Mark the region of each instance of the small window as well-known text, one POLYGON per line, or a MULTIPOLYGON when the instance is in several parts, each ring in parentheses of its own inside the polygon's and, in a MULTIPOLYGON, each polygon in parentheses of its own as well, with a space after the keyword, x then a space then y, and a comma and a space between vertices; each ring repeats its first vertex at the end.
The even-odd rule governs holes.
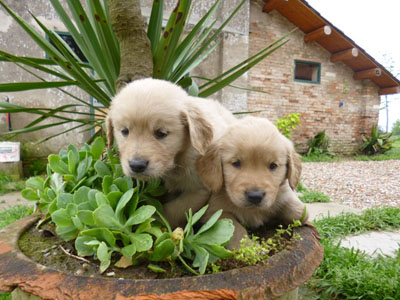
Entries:
POLYGON ((320 83, 321 65, 320 63, 303 61, 295 60, 294 80, 297 81, 311 83, 320 83))

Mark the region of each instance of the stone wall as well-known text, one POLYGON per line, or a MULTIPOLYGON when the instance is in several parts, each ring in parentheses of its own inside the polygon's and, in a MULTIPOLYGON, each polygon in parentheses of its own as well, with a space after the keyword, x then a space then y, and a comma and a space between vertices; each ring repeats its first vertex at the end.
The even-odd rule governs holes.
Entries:
MULTIPOLYGON (((301 126, 293 133, 294 141, 299 150, 305 150, 308 139, 320 131, 326 130, 332 144, 331 148, 334 152, 349 153, 356 151, 363 134, 370 134, 373 125, 375 125, 378 119, 380 99, 378 95, 378 88, 369 80, 354 80, 352 70, 341 62, 330 63, 330 53, 315 42, 303 43, 304 34, 299 29, 289 36, 290 41, 271 56, 249 71, 249 87, 269 92, 265 94, 252 92, 248 93, 248 110, 266 110, 259 115, 267 117, 273 121, 289 113, 301 113, 301 126), (294 81, 294 59, 321 63, 321 84, 313 84, 294 81)), ((252 1, 250 12, 250 20, 249 55, 253 54, 294 28, 296 27, 276 11, 267 14, 262 12, 261 6, 256 2, 252 1)))

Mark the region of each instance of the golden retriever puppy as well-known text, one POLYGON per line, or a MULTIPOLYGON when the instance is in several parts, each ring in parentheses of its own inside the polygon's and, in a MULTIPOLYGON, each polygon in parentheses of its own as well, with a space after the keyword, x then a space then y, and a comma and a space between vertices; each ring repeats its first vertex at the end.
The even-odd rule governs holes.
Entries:
POLYGON ((209 207, 204 219, 208 219, 216 210, 223 209, 222 218, 231 218, 235 226, 234 235, 228 247, 233 248, 238 248, 241 240, 247 233, 243 225, 254 228, 273 222, 284 225, 292 223, 295 219, 300 220, 303 216, 302 222, 306 222, 308 216, 303 217, 304 210, 304 205, 298 198, 293 190, 297 187, 301 171, 301 162, 291 142, 279 132, 275 126, 267 119, 248 116, 237 121, 228 128, 223 136, 212 144, 203 156, 198 160, 197 165, 198 172, 204 184, 213 192, 209 202, 209 207))
POLYGON ((109 146, 112 146, 115 137, 119 150, 122 167, 125 174, 144 181, 154 178, 162 178, 169 193, 169 198, 174 198, 164 205, 164 213, 172 228, 185 223, 185 212, 190 208, 195 211, 205 205, 209 197, 209 192, 203 185, 196 171, 195 163, 200 154, 204 154, 205 150, 215 138, 219 138, 229 123, 235 121, 234 116, 226 109, 216 101, 191 97, 180 87, 170 82, 148 78, 132 82, 122 89, 113 100, 106 120, 109 146))

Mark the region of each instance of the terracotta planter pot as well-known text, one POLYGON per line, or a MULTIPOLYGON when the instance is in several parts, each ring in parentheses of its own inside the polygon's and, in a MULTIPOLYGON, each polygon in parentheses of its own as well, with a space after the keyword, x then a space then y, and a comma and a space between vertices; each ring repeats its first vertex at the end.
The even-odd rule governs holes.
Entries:
POLYGON ((10 292, 16 289, 13 295, 13 299, 51 299, 64 300, 68 299, 79 300, 159 300, 163 299, 186 300, 258 299, 296 299, 297 292, 296 288, 310 278, 322 260, 323 256, 323 249, 318 240, 318 234, 314 228, 305 226, 295 229, 303 238, 293 243, 290 249, 286 249, 271 257, 268 261, 268 266, 255 266, 209 275, 171 279, 147 280, 120 280, 112 278, 95 278, 65 274, 59 271, 48 268, 32 261, 19 251, 18 242, 19 236, 37 220, 31 216, 20 220, 0 231, 0 292, 10 292), (33 294, 37 297, 30 298, 33 294))

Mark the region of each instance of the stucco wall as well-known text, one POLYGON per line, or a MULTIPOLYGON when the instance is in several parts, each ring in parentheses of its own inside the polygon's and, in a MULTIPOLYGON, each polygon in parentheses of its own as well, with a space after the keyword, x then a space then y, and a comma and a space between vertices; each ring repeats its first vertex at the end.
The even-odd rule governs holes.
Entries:
MULTIPOLYGON (((72 123, 67 125, 62 125, 52 129, 47 129, 40 132, 34 132, 17 136, 15 139, 22 142, 22 148, 28 155, 41 157, 53 152, 57 152, 70 143, 81 144, 89 137, 89 133, 79 133, 75 130, 41 144, 37 145, 36 142, 44 138, 73 127, 79 124, 72 123)), ((45 58, 45 54, 43 50, 34 43, 33 41, 8 14, 4 9, 0 9, 0 48, 5 51, 17 55, 21 55, 34 57, 45 58)), ((29 13, 29 11, 39 18, 45 25, 54 30, 66 31, 64 26, 58 19, 49 1, 44 0, 28 1, 21 1, 5 0, 4 2, 12 9, 18 13, 21 17, 36 28, 40 30, 29 13)), ((24 92, 12 93, 0 93, 0 101, 4 101, 8 95, 11 103, 24 106, 33 107, 46 107, 55 108, 70 103, 76 103, 70 97, 55 89, 49 90, 36 90, 24 92)), ((38 79, 11 63, 2 62, 0 65, 0 82, 40 81, 38 79)), ((12 114, 11 119, 12 129, 19 129, 24 127, 35 119, 32 115, 24 114, 12 114)), ((80 90, 76 88, 63 88, 67 91, 89 102, 89 96, 85 94, 80 90)), ((2 126, 0 130, 8 130, 5 125, 5 115, 0 115, 0 119, 2 126)), ((40 76, 47 80, 55 80, 46 74, 39 73, 40 76)), ((60 120, 53 119, 38 125, 44 125, 50 122, 60 122, 60 120)))
MULTIPOLYGON (((341 62, 335 63, 330 62, 330 53, 315 42, 303 43, 304 34, 298 30, 289 37, 290 41, 271 56, 249 71, 249 83, 252 88, 261 89, 270 94, 264 94, 251 92, 248 96, 248 110, 266 110, 259 115, 265 116, 274 121, 286 114, 301 112, 301 127, 294 132, 294 141, 298 146, 300 150, 304 150, 308 139, 324 129, 332 141, 332 150, 336 152, 350 153, 356 150, 363 134, 370 134, 371 128, 378 121, 379 105, 380 101, 377 88, 370 80, 353 80, 353 71, 341 62), (294 59, 321 63, 321 84, 294 82, 294 59), (343 101, 343 107, 338 105, 343 101)), ((267 14, 262 12, 260 5, 252 1, 250 13, 251 17, 249 42, 250 46, 250 55, 286 33, 296 27, 276 11, 267 14)))

